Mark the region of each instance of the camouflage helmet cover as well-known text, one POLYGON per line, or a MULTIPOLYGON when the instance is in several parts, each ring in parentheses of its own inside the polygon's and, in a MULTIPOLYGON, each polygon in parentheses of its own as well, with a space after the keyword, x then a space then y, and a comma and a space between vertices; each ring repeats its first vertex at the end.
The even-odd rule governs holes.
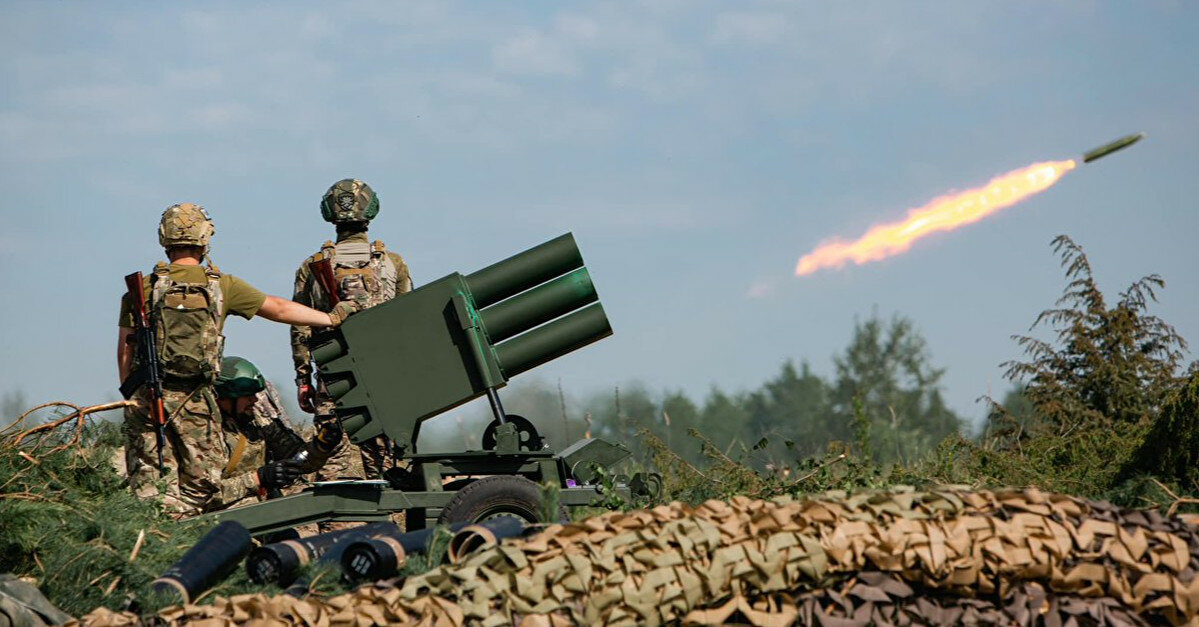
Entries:
POLYGON ((200 246, 207 247, 212 236, 215 232, 215 228, 210 218, 201 206, 191 203, 183 203, 169 206, 162 215, 158 231, 160 244, 165 248, 175 246, 200 246))
POLYGON ((377 216, 379 209, 378 197, 366 183, 357 179, 344 179, 333 184, 325 194, 321 203, 321 215, 327 221, 332 223, 355 222, 368 222, 377 216))
POLYGON ((239 357, 230 356, 223 358, 220 373, 214 385, 217 396, 224 398, 235 398, 253 395, 265 389, 266 385, 265 379, 258 368, 249 360, 239 357))

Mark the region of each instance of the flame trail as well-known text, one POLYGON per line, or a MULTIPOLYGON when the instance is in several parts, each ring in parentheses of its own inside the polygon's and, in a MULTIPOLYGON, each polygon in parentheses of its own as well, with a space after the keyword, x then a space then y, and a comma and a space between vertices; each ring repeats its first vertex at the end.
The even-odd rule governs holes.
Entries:
POLYGON ((823 268, 840 268, 850 261, 859 264, 879 260, 908 250, 917 239, 934 232, 952 230, 1013 205, 1052 186, 1066 173, 1076 166, 1075 160, 1036 163, 994 178, 984 186, 940 197, 919 208, 910 210, 906 220, 874 226, 854 242, 847 243, 835 237, 799 259, 795 272, 797 276, 807 275, 823 268))

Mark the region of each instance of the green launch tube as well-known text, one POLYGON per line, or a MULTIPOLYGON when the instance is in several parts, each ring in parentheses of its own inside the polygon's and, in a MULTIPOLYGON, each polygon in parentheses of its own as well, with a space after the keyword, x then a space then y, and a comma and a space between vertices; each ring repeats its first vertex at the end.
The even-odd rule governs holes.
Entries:
POLYGON ((495 348, 496 358, 505 377, 509 378, 612 334, 612 330, 601 304, 597 302, 533 330, 498 344, 495 348))
POLYGON ((567 274, 500 302, 480 311, 484 328, 492 343, 497 343, 593 302, 599 298, 586 268, 579 268, 567 274))
POLYGON ((571 233, 563 235, 473 273, 465 278, 474 299, 475 306, 481 308, 495 303, 575 269, 583 267, 583 259, 571 233))

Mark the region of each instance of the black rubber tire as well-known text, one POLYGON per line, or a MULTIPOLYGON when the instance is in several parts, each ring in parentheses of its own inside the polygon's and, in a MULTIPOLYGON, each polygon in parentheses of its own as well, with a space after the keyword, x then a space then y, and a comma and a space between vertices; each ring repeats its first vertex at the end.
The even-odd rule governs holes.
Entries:
MULTIPOLYGON (((457 522, 478 522, 502 515, 514 515, 530 523, 540 523, 539 515, 542 499, 540 485, 524 477, 513 475, 498 475, 478 479, 461 488, 441 512, 437 523, 445 525, 457 522)), ((567 515, 565 507, 559 506, 559 521, 567 521, 567 515)))

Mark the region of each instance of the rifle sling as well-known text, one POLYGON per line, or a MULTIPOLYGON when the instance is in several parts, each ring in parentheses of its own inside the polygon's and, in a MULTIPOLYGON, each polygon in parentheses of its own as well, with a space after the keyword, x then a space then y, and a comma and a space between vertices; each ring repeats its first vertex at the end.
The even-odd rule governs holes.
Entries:
POLYGON ((230 476, 238 465, 244 455, 247 443, 247 437, 243 434, 239 434, 239 439, 232 452, 228 463, 225 468, 224 476, 230 476))

